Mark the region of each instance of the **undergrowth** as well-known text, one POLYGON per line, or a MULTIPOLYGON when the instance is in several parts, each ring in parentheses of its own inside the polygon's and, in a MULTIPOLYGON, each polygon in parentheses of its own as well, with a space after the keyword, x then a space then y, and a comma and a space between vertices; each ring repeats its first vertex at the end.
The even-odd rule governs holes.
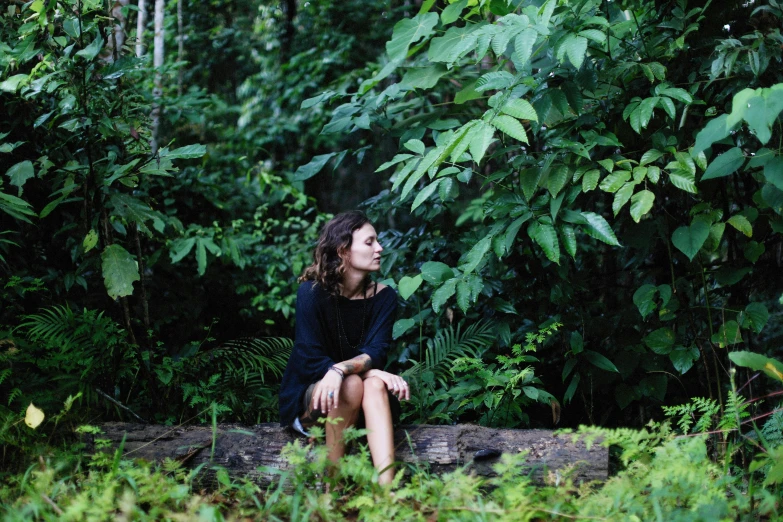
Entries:
MULTIPOLYGON (((91 457, 61 451, 42 456, 23 473, 6 476, 0 484, 0 512, 4 520, 320 520, 471 521, 494 520, 624 520, 649 521, 783 520, 780 480, 763 480, 765 471, 743 472, 732 463, 737 448, 727 450, 716 460, 713 433, 684 434, 667 421, 642 430, 582 428, 571 435, 589 444, 615 445, 620 451, 623 469, 604 483, 575 484, 569 475, 550 473, 543 484, 535 484, 524 464, 525 454, 504 454, 494 468, 496 476, 488 478, 474 476, 468 467, 438 476, 422 465, 400 464, 392 487, 379 486, 367 447, 357 440, 354 451, 336 467, 329 463, 323 444, 304 444, 300 439, 286 446, 284 454, 289 469, 259 468, 258 473, 275 476, 269 488, 261 488, 246 477, 232 477, 222 468, 188 470, 171 459, 157 464, 122 459, 119 451, 98 453, 91 457), (202 490, 205 475, 211 477, 213 487, 202 490)), ((780 418, 776 414, 759 431, 775 430, 780 418)), ((349 429, 351 438, 358 439, 365 433, 349 429)), ((767 446, 779 456, 781 446, 767 446)))

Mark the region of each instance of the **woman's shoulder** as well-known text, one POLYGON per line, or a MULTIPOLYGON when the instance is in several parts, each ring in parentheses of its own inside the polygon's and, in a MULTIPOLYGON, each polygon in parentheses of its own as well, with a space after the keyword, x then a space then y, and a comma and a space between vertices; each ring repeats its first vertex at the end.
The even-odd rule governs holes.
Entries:
POLYGON ((315 281, 311 280, 307 280, 300 283, 297 293, 297 299, 301 299, 309 301, 321 301, 328 297, 329 294, 315 281))
POLYGON ((386 285, 382 283, 377 283, 377 288, 373 284, 374 289, 374 293, 371 297, 375 298, 374 300, 378 302, 388 302, 396 304, 397 298, 397 294, 394 288, 390 286, 386 285))

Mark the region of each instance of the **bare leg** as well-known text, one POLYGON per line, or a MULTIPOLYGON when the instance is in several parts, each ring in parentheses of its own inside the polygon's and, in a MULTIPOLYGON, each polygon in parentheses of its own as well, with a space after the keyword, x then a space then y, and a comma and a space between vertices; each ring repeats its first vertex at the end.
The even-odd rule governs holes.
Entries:
POLYGON ((340 389, 338 406, 330 411, 328 415, 329 420, 340 418, 343 420, 333 423, 328 421, 325 426, 326 436, 326 444, 329 451, 328 458, 336 464, 345 453, 345 443, 343 439, 343 432, 346 427, 354 425, 357 419, 363 396, 363 383, 360 377, 356 375, 349 375, 344 380, 340 389))
POLYGON ((394 470, 390 467, 394 460, 394 451, 393 430, 390 405, 386 385, 382 380, 376 377, 369 377, 363 381, 364 389, 362 404, 366 425, 368 432, 367 439, 374 466, 380 471, 379 484, 385 485, 392 483, 394 476, 394 470))

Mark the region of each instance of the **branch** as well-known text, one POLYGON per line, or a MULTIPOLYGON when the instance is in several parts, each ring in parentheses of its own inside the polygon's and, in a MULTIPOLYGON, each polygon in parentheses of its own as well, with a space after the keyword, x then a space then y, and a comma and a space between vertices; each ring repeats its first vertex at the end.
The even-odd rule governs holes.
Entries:
POLYGON ((127 411, 139 420, 145 424, 149 424, 149 422, 138 415, 129 408, 107 394, 98 388, 95 388, 96 392, 100 395, 114 404, 127 411))

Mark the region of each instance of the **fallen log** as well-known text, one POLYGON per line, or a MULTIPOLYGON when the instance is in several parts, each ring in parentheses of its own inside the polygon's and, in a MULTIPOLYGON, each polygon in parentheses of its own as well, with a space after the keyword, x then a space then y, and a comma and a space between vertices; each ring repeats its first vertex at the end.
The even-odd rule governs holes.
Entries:
MULTIPOLYGON (((438 426, 424 425, 407 425, 395 429, 396 460, 406 463, 428 464, 433 473, 445 473, 467 464, 476 475, 493 476, 492 466, 502 454, 527 451, 526 464, 536 482, 542 482, 547 473, 566 473, 573 469, 572 476, 576 482, 608 479, 608 449, 595 444, 588 449, 582 441, 572 443, 570 437, 545 430, 495 429, 471 425, 438 426)), ((259 466, 287 470, 287 464, 280 454, 283 447, 297 438, 306 439, 276 424, 262 424, 251 427, 227 424, 218 424, 213 454, 213 431, 211 426, 189 426, 175 427, 126 423, 106 423, 101 425, 102 434, 87 436, 88 448, 93 446, 95 439, 108 439, 115 449, 125 437, 124 453, 126 457, 160 461, 167 457, 181 460, 192 468, 205 463, 222 466, 234 477, 247 476, 264 487, 274 480, 275 474, 259 471, 259 466)))

